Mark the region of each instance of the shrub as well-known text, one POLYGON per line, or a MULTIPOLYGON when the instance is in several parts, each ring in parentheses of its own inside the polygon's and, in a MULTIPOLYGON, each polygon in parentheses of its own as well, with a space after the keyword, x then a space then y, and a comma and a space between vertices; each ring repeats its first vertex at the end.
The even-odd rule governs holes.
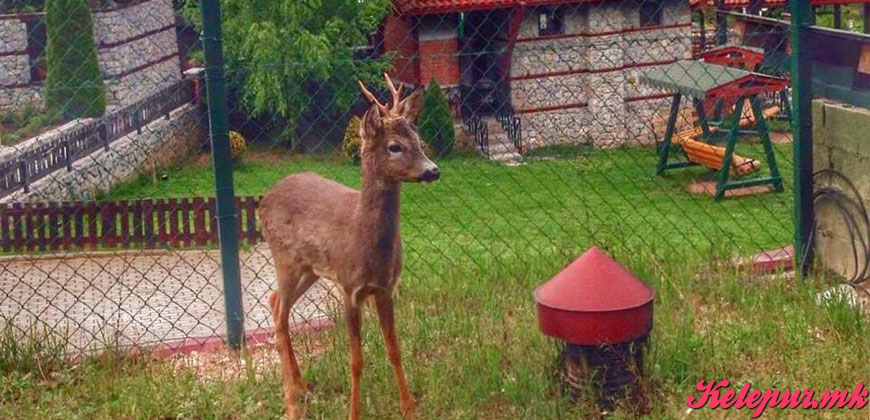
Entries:
POLYGON ((232 159, 237 162, 240 161, 247 149, 247 145, 246 140, 243 135, 238 132, 234 131, 230 131, 229 136, 230 154, 232 159))
POLYGON ((435 79, 432 80, 425 90, 423 106, 419 118, 419 133, 422 139, 430 146, 434 149, 438 156, 443 156, 448 154, 452 151, 455 141, 455 135, 453 121, 448 103, 445 95, 435 79))
POLYGON ((349 121, 345 132, 342 144, 342 152, 346 157, 355 163, 359 163, 361 156, 360 157, 362 142, 362 140, 359 133, 361 121, 360 117, 354 115, 349 121))
POLYGON ((67 119, 86 117, 98 117, 105 111, 106 101, 104 88, 98 62, 93 30, 93 22, 87 0, 47 0, 45 20, 47 35, 46 57, 47 63, 47 73, 45 85, 45 103, 47 108, 58 113, 67 119))

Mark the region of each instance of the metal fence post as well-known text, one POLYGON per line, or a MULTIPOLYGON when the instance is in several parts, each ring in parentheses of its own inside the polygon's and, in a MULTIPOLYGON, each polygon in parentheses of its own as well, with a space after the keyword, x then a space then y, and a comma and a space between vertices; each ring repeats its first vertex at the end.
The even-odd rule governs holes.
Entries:
POLYGON ((205 56, 207 101, 214 167, 218 224, 227 326, 227 340, 230 347, 238 349, 242 346, 244 338, 244 317, 242 303, 239 258, 239 241, 237 229, 237 215, 234 203, 233 177, 229 146, 225 79, 222 53, 221 26, 219 0, 202 0, 201 5, 202 27, 202 38, 205 56))
MULTIPOLYGON (((812 233, 814 219, 813 198, 813 150, 812 127, 812 73, 811 52, 809 44, 813 10, 809 1, 791 1, 790 6, 792 14, 791 33, 791 79, 793 91, 793 112, 792 127, 794 135, 794 183, 795 253, 798 264, 811 261, 813 254, 809 241, 812 233)), ((801 265, 802 274, 806 274, 807 263, 801 265)))

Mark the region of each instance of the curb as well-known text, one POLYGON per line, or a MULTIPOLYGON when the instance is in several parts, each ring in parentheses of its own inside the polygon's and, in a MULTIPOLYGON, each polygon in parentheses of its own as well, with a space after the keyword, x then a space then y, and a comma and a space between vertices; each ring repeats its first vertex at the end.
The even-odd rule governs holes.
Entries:
MULTIPOLYGON (((198 338, 189 338, 140 348, 141 354, 150 354, 159 359, 164 359, 180 354, 184 355, 196 352, 211 352, 226 347, 226 335, 215 334, 211 336, 198 338)), ((335 324, 327 317, 319 317, 312 320, 293 324, 290 329, 292 334, 311 334, 321 332, 333 328, 335 324)), ((268 343, 274 335, 274 328, 258 328, 245 331, 245 344, 257 344, 268 343)))

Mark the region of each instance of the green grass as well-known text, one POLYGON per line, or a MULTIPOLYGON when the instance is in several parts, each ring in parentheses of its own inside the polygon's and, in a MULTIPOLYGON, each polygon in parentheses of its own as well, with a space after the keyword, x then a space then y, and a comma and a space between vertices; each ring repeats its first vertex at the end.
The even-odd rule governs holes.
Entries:
MULTIPOLYGON (((851 388, 870 377, 868 322, 842 303, 826 307, 814 304, 815 294, 828 280, 752 280, 732 269, 729 258, 787 244, 791 239, 791 181, 784 192, 715 202, 709 197, 687 194, 685 184, 709 175, 701 168, 675 171, 660 178, 653 176, 655 157, 651 149, 537 151, 523 166, 509 168, 464 155, 438 161, 444 177, 436 185, 407 185, 403 190, 402 225, 406 254, 405 270, 397 299, 399 333, 412 389, 418 397, 420 419, 590 419, 594 410, 589 403, 574 405, 559 395, 551 380, 557 345, 537 331, 531 292, 589 246, 600 245, 656 289, 656 319, 647 360, 645 387, 652 411, 640 418, 686 418, 685 402, 699 380, 751 381, 755 388, 851 388)), ((187 419, 246 419, 279 418, 283 409, 277 369, 262 379, 251 375, 228 381, 206 380, 172 368, 172 362, 117 358, 110 353, 109 358, 86 359, 78 367, 61 369, 47 381, 14 369, 0 378, 0 418, 187 419)), ((347 339, 340 320, 317 358, 303 360, 304 376, 313 387, 307 419, 334 419, 346 417, 348 392, 347 339)), ((254 152, 235 173, 237 194, 260 194, 286 174, 309 170, 357 187, 360 168, 329 157, 254 152)), ((366 419, 399 419, 396 390, 372 311, 367 309, 364 324, 365 369, 362 402, 366 419)), ((170 171, 167 181, 138 180, 111 192, 109 197, 212 195, 211 167, 192 164, 170 171)), ((806 412, 768 409, 764 418, 856 418, 855 411, 806 412)), ((748 411, 704 410, 687 418, 750 418, 748 411)), ((783 174, 791 174, 789 146, 776 146, 783 174)), ((743 144, 740 153, 762 157, 757 145, 743 144)), ((632 410, 620 409, 611 418, 636 418, 632 410)))
POLYGON ((10 146, 30 138, 48 130, 60 124, 62 120, 60 116, 54 113, 43 110, 31 105, 28 105, 20 110, 13 112, 7 112, 0 115, 0 145, 5 146, 10 146))

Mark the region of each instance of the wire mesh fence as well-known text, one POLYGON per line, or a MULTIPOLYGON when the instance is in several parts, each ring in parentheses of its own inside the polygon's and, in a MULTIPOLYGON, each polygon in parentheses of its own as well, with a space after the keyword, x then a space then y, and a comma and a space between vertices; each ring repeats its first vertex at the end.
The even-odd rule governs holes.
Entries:
MULTIPOLYGON (((370 104, 359 92, 359 80, 383 102, 390 102, 382 73, 412 90, 425 90, 420 118, 411 122, 443 176, 432 186, 408 185, 401 190, 404 275, 412 292, 490 282, 494 293, 529 294, 531 284, 552 274, 589 246, 599 246, 636 269, 661 274, 673 267, 702 267, 788 246, 794 239, 794 171, 789 27, 782 4, 674 0, 524 1, 456 0, 269 2, 221 1, 230 148, 234 180, 238 233, 244 239, 238 256, 246 334, 274 328, 267 296, 276 285, 273 258, 260 233, 257 199, 286 175, 310 171, 358 189, 365 183, 359 124, 370 104)), ((4 325, 21 334, 33 328, 68 337, 71 354, 111 346, 181 345, 224 335, 226 328, 212 149, 208 140, 204 61, 199 1, 96 1, 0 2, 0 109, 3 113, 0 216, 3 255, 0 259, 0 312, 4 325), (123 128, 104 128, 111 119, 123 128)), ((293 323, 315 326, 335 317, 339 294, 324 280, 294 307, 293 323)), ((386 146, 371 153, 390 154, 386 146)))

